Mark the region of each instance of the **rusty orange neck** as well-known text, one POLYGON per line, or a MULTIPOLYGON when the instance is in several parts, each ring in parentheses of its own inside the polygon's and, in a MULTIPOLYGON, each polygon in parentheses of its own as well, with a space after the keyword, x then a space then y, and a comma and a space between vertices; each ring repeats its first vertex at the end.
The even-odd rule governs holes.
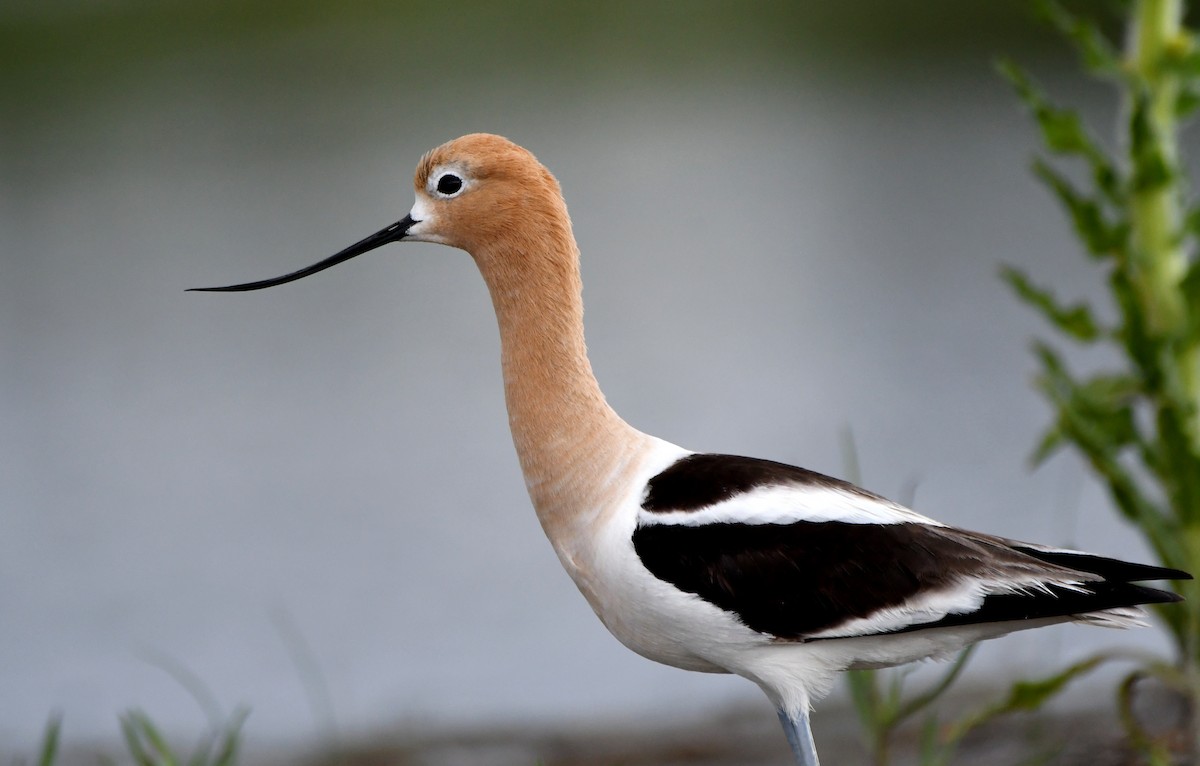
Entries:
POLYGON ((536 239, 494 242, 473 253, 490 291, 499 324, 505 394, 512 434, 531 498, 548 536, 559 546, 577 524, 587 522, 614 504, 648 439, 624 422, 605 401, 588 360, 583 331, 583 306, 578 254, 564 206, 561 219, 536 239))

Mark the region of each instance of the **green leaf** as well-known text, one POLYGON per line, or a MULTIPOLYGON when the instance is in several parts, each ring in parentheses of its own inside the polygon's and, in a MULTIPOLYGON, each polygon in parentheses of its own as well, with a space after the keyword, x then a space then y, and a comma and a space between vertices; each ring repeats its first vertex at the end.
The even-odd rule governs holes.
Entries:
POLYGON ((1144 88, 1134 89, 1130 117, 1130 152, 1133 163, 1131 187, 1135 193, 1142 193, 1157 189, 1170 183, 1175 179, 1176 173, 1174 167, 1162 151, 1162 142, 1156 134, 1152 121, 1150 96, 1144 88))
POLYGON ((1076 111, 1055 107, 1022 68, 1008 60, 1001 60, 997 65, 998 70, 1012 85, 1021 99, 1033 113, 1047 147, 1057 153, 1083 155, 1094 149, 1094 145, 1084 129, 1082 121, 1076 111))
POLYGON ((1046 429, 1030 457, 1032 467, 1037 468, 1061 448, 1067 445, 1068 441, 1062 430, 1056 424, 1046 429))
POLYGON ((1176 101, 1175 110, 1176 118, 1180 120, 1185 120, 1193 114, 1200 105, 1200 88, 1198 88, 1196 83, 1189 82, 1183 84, 1179 91, 1176 101))
POLYGON ((1050 290, 1035 286, 1023 272, 1012 266, 1002 266, 1001 277, 1009 284, 1020 299, 1037 309, 1047 320, 1060 330, 1078 341, 1089 342, 1097 340, 1100 336, 1100 332, 1088 306, 1082 303, 1066 306, 1061 305, 1050 290))
POLYGON ((1096 190, 1110 202, 1119 203, 1125 198, 1122 177, 1115 164, 1097 142, 1090 136, 1077 112, 1055 106, 1022 68, 1008 60, 1000 60, 997 64, 997 69, 1011 84, 1019 97, 1032 112, 1041 131, 1044 143, 1054 153, 1083 157, 1088 163, 1096 190))
POLYGON ((1112 451, 1139 441, 1139 435, 1133 413, 1133 403, 1140 390, 1140 381, 1130 375, 1118 374, 1101 374, 1092 377, 1076 389, 1074 403, 1083 417, 1089 418, 1112 451))
POLYGON ((1123 262, 1109 274, 1109 290, 1120 311, 1123 321, 1119 331, 1119 335, 1132 367, 1143 379, 1145 389, 1152 391, 1160 387, 1162 374, 1159 366, 1160 356, 1157 342, 1151 338, 1139 293, 1133 282, 1128 262, 1123 262))
POLYGON ((1043 344, 1038 344, 1037 353, 1043 364, 1043 373, 1039 380, 1040 387, 1055 406, 1058 414, 1058 428, 1074 442, 1092 460, 1116 464, 1124 447, 1141 441, 1132 407, 1136 395, 1140 389, 1140 381, 1129 375, 1098 375, 1080 384, 1069 375, 1055 353, 1043 344))
POLYGON ((1111 257, 1123 252, 1126 246, 1129 231, 1128 224, 1122 220, 1111 221, 1105 213, 1102 204, 1096 199, 1080 193, 1064 176, 1043 160, 1037 159, 1033 167, 1034 173, 1055 195, 1067 211, 1075 231, 1084 244, 1089 254, 1096 258, 1111 257))
POLYGON ((969 732, 990 721, 1003 715, 1021 711, 1036 711, 1065 688, 1071 681, 1091 671, 1104 662, 1114 658, 1110 655, 1099 654, 1085 660, 1078 662, 1055 674, 1041 679, 1018 681, 1011 686, 1005 699, 990 705, 975 713, 955 722, 950 726, 944 739, 950 743, 957 743, 969 732))
POLYGON ((1082 385, 1076 382, 1053 349, 1043 343, 1035 343, 1034 351, 1041 363, 1043 371, 1037 383, 1058 414, 1055 427, 1063 439, 1076 446, 1108 487, 1120 511, 1139 526, 1163 561, 1184 561, 1175 522, 1146 497, 1139 482, 1121 462, 1123 448, 1131 442, 1136 443, 1144 454, 1151 450, 1138 432, 1129 401, 1123 406, 1110 400, 1143 384, 1141 379, 1131 375, 1123 381, 1119 375, 1110 380, 1091 381, 1082 385), (1096 406, 1096 401, 1104 402, 1106 390, 1110 399, 1107 413, 1104 406, 1096 406))
POLYGON ((1057 2, 1050 0, 1041 0, 1036 7, 1039 16, 1052 25, 1073 44, 1085 68, 1095 74, 1112 76, 1120 73, 1120 57, 1112 45, 1093 21, 1071 14, 1057 2))
POLYGON ((1075 383, 1058 354, 1049 345, 1036 340, 1033 345, 1033 352, 1043 367, 1043 376, 1039 379, 1049 387, 1048 393, 1052 404, 1059 405, 1069 396, 1069 392, 1074 388, 1075 383))
POLYGON ((1161 62, 1162 70, 1176 75, 1186 79, 1193 79, 1200 78, 1200 50, 1193 45, 1168 49, 1161 62))
POLYGON ((1043 371, 1038 380, 1039 387, 1057 411, 1057 429, 1074 443, 1094 462, 1117 464, 1120 451, 1126 446, 1140 440, 1132 410, 1133 399, 1139 389, 1140 382, 1135 377, 1124 375, 1099 375, 1081 383, 1072 377, 1056 353, 1047 344, 1035 343, 1035 353, 1041 362, 1043 371))

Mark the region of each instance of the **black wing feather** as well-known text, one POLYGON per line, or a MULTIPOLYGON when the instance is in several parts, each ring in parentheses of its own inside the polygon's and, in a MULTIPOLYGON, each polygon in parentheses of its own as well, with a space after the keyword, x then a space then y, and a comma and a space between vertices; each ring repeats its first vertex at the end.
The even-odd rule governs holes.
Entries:
POLYGON ((1039 547, 1013 541, 1005 541, 1014 549, 1040 560, 1070 569, 1096 574, 1106 579, 1128 582, 1159 580, 1189 580, 1193 578, 1189 573, 1176 569, 1130 562, 1082 552, 1055 550, 1047 550, 1039 547))
MULTIPOLYGON (((1072 573, 1057 561, 1044 561, 1008 547, 994 547, 985 537, 919 524, 854 524, 838 522, 799 522, 787 525, 718 523, 701 525, 649 524, 634 530, 633 548, 651 574, 738 616, 751 629, 784 639, 802 639, 856 619, 900 606, 921 592, 948 589, 966 578, 1041 571, 1048 579, 1069 577, 1072 573)), ((1077 569, 1080 579, 1095 579, 1071 588, 1053 585, 1026 591, 988 595, 976 610, 886 632, 1073 615, 1126 606, 1177 601, 1177 594, 1133 584, 1122 579, 1107 580, 1085 569, 1077 569)), ((1124 571, 1112 563, 1098 568, 1153 580, 1179 576, 1174 570, 1131 564, 1124 571)))
MULTIPOLYGON (((966 579, 1048 581, 1043 587, 986 596, 982 604, 966 613, 952 613, 940 620, 879 632, 899 632, 945 626, 1069 616, 1121 607, 1181 600, 1174 593, 1132 584, 1139 580, 1190 579, 1189 574, 1173 569, 1130 563, 1089 554, 1046 550, 1015 541, 921 523, 867 524, 830 521, 781 524, 714 523, 689 525, 672 523, 644 523, 634 531, 632 541, 637 554, 650 573, 733 614, 753 630, 784 639, 801 640, 854 620, 902 605, 921 592, 948 590, 966 579), (1073 588, 1050 584, 1056 581, 1079 580, 1073 588)), ((696 511, 766 485, 831 486, 872 498, 879 497, 835 479, 784 464, 726 455, 693 455, 680 460, 649 481, 643 508, 655 520, 658 514, 696 511)))

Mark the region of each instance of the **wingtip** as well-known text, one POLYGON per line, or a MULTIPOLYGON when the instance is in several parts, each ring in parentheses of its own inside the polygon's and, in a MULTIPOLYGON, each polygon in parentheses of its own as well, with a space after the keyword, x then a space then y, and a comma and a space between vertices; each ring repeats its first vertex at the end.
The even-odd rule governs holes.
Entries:
POLYGON ((1187 571, 1171 568, 1157 568, 1148 576, 1140 578, 1135 581, 1149 581, 1153 580, 1174 581, 1189 581, 1194 579, 1193 575, 1187 571))
POLYGON ((1131 586, 1136 588, 1142 599, 1139 603, 1146 604, 1162 604, 1183 602, 1185 597, 1171 590, 1145 586, 1131 586))

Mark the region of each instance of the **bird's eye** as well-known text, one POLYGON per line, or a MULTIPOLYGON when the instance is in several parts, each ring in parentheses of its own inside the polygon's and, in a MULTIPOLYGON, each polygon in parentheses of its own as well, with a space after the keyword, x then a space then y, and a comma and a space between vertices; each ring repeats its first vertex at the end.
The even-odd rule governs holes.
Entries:
POLYGON ((447 196, 451 196, 459 192, 463 186, 463 182, 460 177, 451 173, 448 173, 441 176, 437 181, 436 188, 439 193, 447 196))

